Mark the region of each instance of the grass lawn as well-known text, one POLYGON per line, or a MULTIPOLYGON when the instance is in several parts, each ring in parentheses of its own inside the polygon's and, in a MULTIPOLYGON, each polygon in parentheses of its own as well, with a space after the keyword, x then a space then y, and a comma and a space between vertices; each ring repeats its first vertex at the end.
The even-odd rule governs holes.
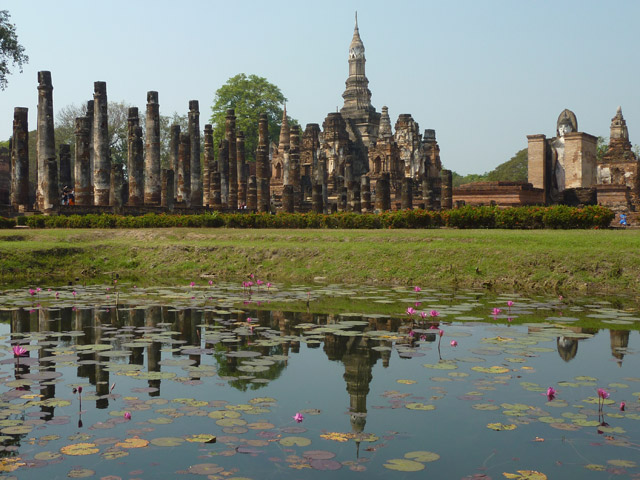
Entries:
POLYGON ((201 277, 224 280, 241 280, 251 272, 266 280, 284 283, 307 283, 311 282, 421 285, 425 287, 482 287, 500 291, 521 291, 545 293, 640 293, 640 234, 633 230, 536 230, 532 231, 431 229, 427 230, 285 230, 183 229, 90 230, 40 230, 16 229, 0 231, 0 282, 5 289, 15 286, 105 282, 117 274, 121 280, 151 285, 196 281, 201 277))

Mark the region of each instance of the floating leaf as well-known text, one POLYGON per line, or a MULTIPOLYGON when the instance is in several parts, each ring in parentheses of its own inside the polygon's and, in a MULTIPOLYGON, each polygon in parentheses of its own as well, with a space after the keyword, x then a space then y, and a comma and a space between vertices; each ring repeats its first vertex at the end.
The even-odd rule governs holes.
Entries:
POLYGON ((544 474, 536 471, 526 470, 517 470, 518 474, 507 473, 503 473, 504 477, 509 479, 524 480, 547 480, 547 476, 544 474))
POLYGON ((84 478, 93 476, 96 472, 92 470, 84 468, 75 468, 71 470, 70 470, 67 476, 71 478, 84 478))
POLYGON ((193 434, 195 435, 190 435, 186 437, 185 436, 186 441, 194 443, 215 443, 217 438, 215 435, 207 434, 193 434))
POLYGON ((97 453, 99 450, 94 443, 77 443, 60 448, 61 453, 66 455, 77 456, 88 455, 97 453))
POLYGON ((122 442, 116 443, 115 446, 116 447, 127 449, 148 447, 149 441, 145 439, 142 439, 138 437, 134 437, 126 439, 122 442))
POLYGON ((497 431, 501 431, 505 430, 508 431, 517 429, 516 425, 512 424, 504 424, 497 422, 499 423, 491 423, 487 424, 487 428, 497 431))
POLYGON ((413 410, 421 410, 426 411, 435 410, 435 405, 430 404, 426 404, 418 402, 413 402, 405 405, 405 408, 413 410))
POLYGON ((416 461, 405 459, 389 459, 383 466, 388 469, 393 470, 405 472, 414 472, 423 470, 425 467, 423 464, 416 461))
POLYGON ((298 446, 303 447, 307 446, 311 444, 311 440, 307 438, 303 437, 287 436, 289 437, 284 437, 280 439, 279 443, 284 446, 298 446))
POLYGON ((478 372, 494 374, 499 374, 506 373, 510 371, 508 368, 500 366, 485 367, 479 366, 475 366, 471 368, 471 369, 478 372))
POLYGON ((619 467, 632 468, 637 466, 637 463, 633 461, 627 460, 613 459, 615 460, 608 460, 607 463, 611 465, 617 466, 619 467))
POLYGON ((416 461, 425 463, 435 461, 439 459, 440 455, 436 453, 427 451, 413 451, 405 454, 404 457, 408 459, 416 461))
POLYGON ((155 446, 164 447, 174 447, 184 443, 185 439, 178 437, 159 437, 151 440, 150 439, 150 443, 155 446))

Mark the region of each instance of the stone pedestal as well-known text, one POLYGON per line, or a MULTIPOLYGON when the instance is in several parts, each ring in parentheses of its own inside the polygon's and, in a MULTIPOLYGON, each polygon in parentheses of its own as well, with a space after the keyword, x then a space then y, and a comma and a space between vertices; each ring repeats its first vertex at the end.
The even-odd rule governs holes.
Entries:
POLYGON ((75 204, 81 206, 93 205, 92 185, 91 182, 92 173, 90 163, 91 150, 90 145, 91 119, 88 117, 80 117, 75 119, 75 163, 74 167, 75 187, 75 204))
POLYGON ((29 163, 28 140, 28 109, 23 107, 16 107, 14 111, 13 132, 11 148, 11 203, 16 209, 25 208, 29 205, 29 163))
POLYGON ((93 132, 94 168, 93 174, 94 194, 94 205, 99 206, 109 206, 111 166, 109 141, 108 126, 108 108, 106 82, 94 82, 94 109, 93 132))
POLYGON ((144 186, 144 205, 160 205, 161 201, 161 175, 160 152, 160 120, 159 113, 158 92, 154 91, 147 92, 146 123, 145 161, 144 186))

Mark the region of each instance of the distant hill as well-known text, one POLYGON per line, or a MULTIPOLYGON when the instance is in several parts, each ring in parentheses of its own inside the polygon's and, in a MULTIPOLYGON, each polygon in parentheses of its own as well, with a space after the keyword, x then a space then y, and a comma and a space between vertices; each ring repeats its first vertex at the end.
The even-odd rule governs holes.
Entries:
POLYGON ((522 181, 526 182, 528 178, 528 152, 526 148, 519 151, 509 160, 501 164, 491 171, 483 174, 471 174, 463 176, 453 172, 452 174, 454 187, 469 183, 487 181, 522 181))

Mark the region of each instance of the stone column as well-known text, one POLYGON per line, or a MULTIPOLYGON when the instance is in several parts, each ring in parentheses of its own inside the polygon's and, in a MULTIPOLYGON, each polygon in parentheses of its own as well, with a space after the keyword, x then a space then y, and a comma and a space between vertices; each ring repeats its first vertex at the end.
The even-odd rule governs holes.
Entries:
POLYGON ((144 182, 144 201, 145 205, 159 205, 161 201, 161 181, 160 148, 160 120, 159 115, 158 92, 150 90, 147 94, 146 119, 145 165, 144 182))
POLYGON ((123 164, 114 164, 111 166, 110 183, 110 188, 109 205, 116 208, 121 208, 125 202, 124 196, 125 186, 123 164))
POLYGON ((433 210, 434 208, 433 194, 432 183, 433 183, 429 177, 425 176, 422 181, 422 197, 424 205, 424 210, 433 210))
POLYGON ((14 111, 13 132, 11 148, 11 203, 17 210, 19 206, 27 207, 29 203, 29 169, 28 140, 28 108, 22 107, 16 107, 14 111))
POLYGON ((44 204, 44 183, 46 180, 47 165, 48 161, 56 156, 55 149, 54 124, 53 105, 51 73, 48 71, 40 71, 38 74, 38 98, 37 121, 36 144, 37 167, 36 178, 36 204, 39 209, 45 209, 44 204))
POLYGON ((98 206, 109 206, 109 197, 111 166, 109 146, 108 127, 107 99, 106 82, 94 82, 94 114, 93 129, 94 169, 93 173, 94 193, 94 204, 98 206))
POLYGON ((361 203, 360 181, 354 180, 350 184, 349 188, 350 192, 349 191, 350 197, 350 203, 349 208, 351 212, 357 213, 361 213, 362 208, 361 203))
POLYGON ((203 204, 208 207, 211 203, 211 186, 210 179, 211 181, 212 164, 214 161, 214 155, 213 132, 212 125, 206 124, 204 127, 204 144, 203 167, 203 204))
POLYGON ((367 176, 361 176, 361 210, 369 214, 372 210, 371 201, 371 197, 370 178, 367 176))
POLYGON ((312 189, 312 212, 320 214, 324 211, 323 205, 322 184, 313 184, 312 189))
POLYGON ((245 155, 245 139, 243 131, 239 131, 237 135, 236 143, 237 159, 237 177, 239 186, 238 187, 238 199, 239 205, 245 206, 247 203, 247 179, 245 155))
POLYGON ((450 209, 453 207, 452 192, 452 174, 451 170, 441 170, 441 177, 442 181, 441 186, 441 209, 450 209))
POLYGON ((139 206, 144 204, 144 158, 142 134, 142 129, 139 124, 138 107, 133 107, 129 109, 128 120, 128 154, 129 194, 128 204, 132 206, 139 206))
POLYGON ((256 176, 249 176, 247 186, 247 209, 253 211, 257 211, 257 181, 256 176))
POLYGON ((58 165, 55 156, 48 159, 46 163, 44 182, 42 182, 43 188, 43 211, 45 214, 49 214, 57 212, 60 201, 58 186, 58 165))
POLYGON ((375 204, 376 210, 381 211, 387 211, 391 209, 390 186, 389 177, 389 173, 382 173, 376 183, 376 189, 375 204))
POLYGON ((210 206, 215 210, 220 210, 222 207, 221 193, 221 189, 220 174, 217 169, 217 164, 213 170, 210 174, 210 186, 211 190, 210 197, 210 206))
POLYGON ((70 145, 66 144, 59 144, 59 188, 62 189, 66 186, 70 188, 72 187, 71 166, 71 158, 70 145))
POLYGON ((282 208, 284 212, 289 213, 294 213, 294 186, 289 184, 283 186, 282 195, 282 208))
POLYGON ((86 116, 90 119, 89 140, 90 138, 89 145, 90 178, 91 192, 91 204, 93 204, 93 177, 94 167, 93 134, 94 110, 95 112, 94 104, 94 100, 88 100, 87 103, 87 111, 86 116))
POLYGON ((203 202, 203 189, 202 184, 200 156, 200 138, 199 115, 199 103, 196 99, 189 101, 188 128, 190 141, 190 180, 191 206, 202 206, 203 202))
POLYGON ((0 205, 11 205, 11 150, 10 152, 11 142, 9 142, 9 149, 5 147, 0 147, 0 205))
POLYGON ((290 173, 289 177, 293 190, 294 210, 300 212, 302 206, 303 194, 301 184, 300 153, 300 134, 298 126, 293 126, 290 130, 289 169, 290 173))
POLYGON ((238 205, 238 180, 237 157, 236 130, 236 119, 234 109, 229 109, 227 112, 225 128, 225 137, 228 141, 229 174, 228 180, 229 184, 229 192, 228 207, 233 210, 237 209, 238 205))
POLYGON ((165 208, 170 211, 172 211, 174 207, 175 192, 173 191, 175 183, 174 180, 174 170, 170 169, 162 169, 162 181, 161 202, 161 206, 165 208))
POLYGON ((258 130, 259 136, 256 154, 256 171, 257 193, 257 210, 260 212, 270 212, 270 183, 269 179, 270 171, 268 147, 268 119, 266 114, 260 114, 258 130))
POLYGON ((81 206, 93 205, 92 182, 91 184, 92 172, 90 167, 91 145, 90 135, 91 129, 92 119, 88 117, 80 117, 75 119, 75 163, 74 167, 75 187, 75 204, 81 206))
POLYGON ((179 148, 181 128, 180 125, 172 125, 170 128, 169 153, 169 163, 170 167, 174 172, 174 186, 173 190, 176 194, 178 190, 178 164, 179 148))
POLYGON ((337 209, 339 212, 343 212, 347 211, 347 187, 345 186, 341 186, 338 190, 337 209))
POLYGON ((218 151, 218 166, 217 171, 220 177, 221 203, 224 208, 228 208, 229 204, 229 141, 225 138, 221 140, 218 151))
POLYGON ((404 177, 402 180, 401 203, 401 209, 412 209, 413 207, 412 179, 408 177, 404 177))
POLYGON ((180 136, 178 160, 178 185, 177 200, 186 206, 190 206, 191 196, 190 182, 191 178, 190 167, 191 156, 190 149, 191 145, 190 136, 188 133, 181 133, 180 136))

